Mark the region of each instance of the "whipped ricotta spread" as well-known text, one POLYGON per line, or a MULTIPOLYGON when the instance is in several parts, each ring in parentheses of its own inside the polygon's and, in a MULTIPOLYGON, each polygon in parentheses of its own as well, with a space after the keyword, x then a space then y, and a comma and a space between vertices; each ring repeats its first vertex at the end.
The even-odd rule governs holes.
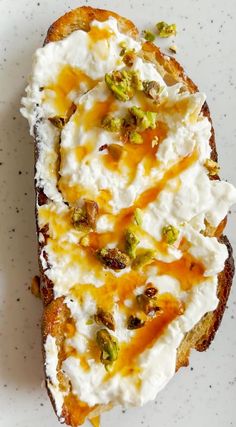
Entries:
POLYGON ((60 356, 55 337, 48 335, 45 346, 48 384, 56 403, 58 415, 62 415, 64 398, 69 392, 61 389, 57 372, 61 371, 69 383, 73 395, 90 407, 100 404, 142 405, 153 399, 175 373, 177 349, 185 335, 205 314, 217 308, 217 274, 223 270, 227 254, 227 248, 208 232, 209 226, 216 228, 225 217, 230 206, 236 202, 236 190, 231 184, 210 178, 206 163, 212 154, 209 142, 211 134, 211 123, 201 112, 206 96, 201 93, 189 93, 181 82, 168 87, 160 68, 144 60, 141 53, 142 43, 120 32, 117 22, 113 17, 104 22, 92 21, 90 32, 76 31, 61 41, 50 43, 35 52, 33 63, 33 70, 23 103, 22 114, 28 119, 32 135, 36 134, 38 156, 36 166, 36 182, 48 198, 47 204, 37 205, 39 230, 48 227, 46 240, 40 232, 41 253, 40 258, 46 275, 54 284, 54 298, 62 297, 70 312, 70 321, 73 325, 73 334, 65 335, 63 360, 59 363, 60 356), (122 139, 120 132, 112 132, 101 124, 106 116, 122 120, 134 106, 143 111, 156 111, 156 123, 153 129, 145 129, 142 134, 142 142, 138 144, 122 139), (156 82, 160 90, 157 103, 138 90, 125 102, 116 98, 103 76, 115 70, 134 72, 141 81, 156 82), (112 314, 115 327, 109 333, 117 340, 118 352, 116 359, 107 370, 101 360, 96 335, 105 326, 93 320, 99 307, 112 314), (113 269, 96 256, 98 250, 120 248, 124 251, 123 236, 129 226, 138 240, 136 259, 121 269, 113 269), (73 224, 71 211, 83 208, 84 199, 97 202, 98 214, 95 229, 86 232, 73 224), (156 289, 159 311, 144 315, 137 305, 137 298, 145 292, 148 283, 156 289), (142 328, 127 328, 128 318, 141 315, 142 328), (133 62, 127 66, 123 63, 121 49, 133 52, 133 62), (151 259, 140 266, 136 260, 145 252, 152 253, 151 259), (173 240, 166 240, 165 229, 177 234, 173 240), (55 118, 64 118, 63 126, 55 126, 55 118), (115 154, 108 150, 111 145, 116 148, 115 154))

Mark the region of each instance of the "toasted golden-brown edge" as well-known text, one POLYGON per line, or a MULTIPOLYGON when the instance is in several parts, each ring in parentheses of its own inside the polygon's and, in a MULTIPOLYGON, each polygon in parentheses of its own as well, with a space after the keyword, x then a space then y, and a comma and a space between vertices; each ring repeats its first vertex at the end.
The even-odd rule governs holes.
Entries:
MULTIPOLYGON (((189 355, 192 348, 201 351, 206 350, 212 341, 221 321, 224 312, 231 286, 234 273, 234 265, 231 246, 227 238, 222 234, 226 219, 216 231, 216 235, 222 243, 226 244, 228 251, 228 258, 225 263, 225 268, 218 276, 218 292, 219 304, 215 311, 207 313, 184 338, 178 349, 177 355, 176 370, 183 366, 187 366, 189 361, 189 355)), ((49 29, 45 40, 45 44, 51 42, 60 40, 66 37, 74 31, 80 29, 88 32, 90 28, 90 24, 94 19, 102 21, 106 20, 111 16, 115 17, 118 21, 120 30, 135 38, 138 36, 138 31, 132 22, 122 17, 115 13, 109 11, 87 7, 80 7, 66 14, 57 20, 49 29)), ((63 302, 63 298, 53 299, 53 284, 46 276, 39 258, 39 263, 41 275, 41 294, 45 306, 42 325, 43 344, 49 334, 55 337, 59 349, 64 338, 63 326, 69 315, 68 310, 63 302)), ((166 78, 170 81, 180 81, 184 83, 190 92, 196 92, 198 89, 189 77, 185 75, 184 70, 174 58, 164 55, 157 46, 148 42, 143 45, 143 56, 157 65, 158 68, 162 67, 166 74, 166 78)), ((64 408, 63 415, 66 423, 73 426, 77 426, 76 416, 71 412, 69 408, 64 408)), ((40 206, 48 201, 42 189, 36 187, 36 198, 40 206)), ((210 142, 212 150, 211 156, 213 160, 217 161, 217 155, 214 131, 213 126, 210 142)), ((110 408, 110 406, 99 405, 94 412, 90 414, 90 417, 110 408)), ((202 109, 202 114, 211 121, 208 105, 205 103, 202 109)), ((37 149, 37 129, 35 129, 35 160, 37 161, 38 154, 37 149)), ((47 226, 39 232, 43 233, 46 243, 47 235, 47 226)), ((55 403, 49 389, 48 392, 55 410, 55 403)), ((39 243, 39 255, 43 248, 44 244, 39 243)), ((45 350, 43 345, 44 360, 45 362, 45 350)))

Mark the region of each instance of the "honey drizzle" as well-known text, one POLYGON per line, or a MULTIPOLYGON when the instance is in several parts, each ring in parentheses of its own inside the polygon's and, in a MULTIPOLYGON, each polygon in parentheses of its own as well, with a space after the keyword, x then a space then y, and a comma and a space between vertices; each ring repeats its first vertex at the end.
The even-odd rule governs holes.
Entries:
POLYGON ((70 425, 74 427, 78 426, 83 424, 86 418, 92 411, 98 407, 98 405, 91 407, 86 403, 79 400, 76 395, 75 396, 72 392, 70 393, 64 397, 64 401, 62 415, 65 418, 66 424, 70 425))
POLYGON ((65 116, 72 105, 72 101, 69 97, 69 95, 73 90, 80 91, 80 86, 82 82, 86 86, 88 90, 92 89, 97 83, 99 81, 91 79, 88 75, 78 68, 73 67, 69 65, 65 65, 60 71, 56 79, 56 83, 53 83, 44 88, 45 90, 44 100, 53 103, 54 107, 56 111, 59 116, 65 116), (53 96, 49 95, 48 90, 53 91, 53 96))
POLYGON ((194 163, 195 163, 198 158, 198 153, 195 149, 192 153, 186 156, 173 166, 165 172, 163 178, 153 187, 143 192, 138 198, 135 202, 135 207, 138 208, 143 209, 147 207, 147 205, 156 200, 161 191, 165 188, 166 184, 171 180, 175 178, 188 168, 194 163))
POLYGON ((97 417, 94 417, 90 419, 89 420, 93 427, 100 427, 100 416, 95 416, 97 417))
POLYGON ((100 125, 103 118, 111 112, 115 111, 116 107, 114 102, 115 100, 114 98, 111 94, 106 100, 102 101, 98 101, 94 103, 93 107, 88 110, 85 111, 83 107, 81 106, 80 105, 74 117, 74 120, 77 125, 82 126, 86 131, 100 125))
POLYGON ((159 296, 158 301, 158 305, 163 311, 155 317, 148 320, 143 328, 137 330, 129 343, 122 343, 120 348, 119 357, 114 364, 110 373, 105 376, 105 380, 108 380, 118 372, 125 376, 131 375, 139 370, 136 365, 138 356, 146 350, 152 347, 155 341, 162 335, 168 324, 178 316, 183 313, 183 307, 181 302, 176 299, 173 295, 167 293, 159 296))
POLYGON ((88 35, 90 39, 90 46, 92 47, 93 44, 98 42, 102 40, 106 40, 110 38, 110 37, 114 35, 114 32, 109 28, 101 28, 94 26, 92 26, 88 34, 88 35))
POLYGON ((124 302, 133 292, 137 287, 142 285, 145 281, 145 277, 141 272, 131 271, 126 273, 119 277, 113 276, 113 274, 109 272, 106 273, 106 277, 104 285, 100 287, 90 284, 76 285, 72 288, 71 292, 74 297, 80 300, 87 293, 91 295, 96 302, 97 306, 102 307, 106 311, 112 311, 114 304, 114 297, 116 296, 118 301, 118 305, 122 306, 124 302))
MULTIPOLYGON (((143 192, 136 200, 133 205, 127 208, 122 209, 117 215, 111 215, 115 221, 114 228, 114 232, 107 234, 108 233, 103 234, 101 233, 98 239, 106 241, 106 239, 111 238, 111 240, 116 240, 120 241, 122 235, 124 231, 129 225, 133 218, 134 212, 136 208, 144 209, 152 202, 156 200, 160 193, 166 186, 169 181, 173 179, 178 177, 181 173, 187 169, 197 160, 198 156, 197 150, 194 150, 193 152, 185 157, 175 164, 165 172, 162 178, 157 182, 155 186, 143 192)), ((163 245, 158 245, 158 249, 163 250, 165 249, 163 245)))
POLYGON ((154 261, 154 263, 158 268, 158 274, 160 275, 167 274, 172 277, 178 280, 183 291, 187 291, 191 289, 195 285, 200 283, 204 280, 206 280, 206 277, 204 277, 204 273, 205 269, 202 263, 197 260, 190 254, 186 252, 180 259, 169 263, 157 260, 154 261))

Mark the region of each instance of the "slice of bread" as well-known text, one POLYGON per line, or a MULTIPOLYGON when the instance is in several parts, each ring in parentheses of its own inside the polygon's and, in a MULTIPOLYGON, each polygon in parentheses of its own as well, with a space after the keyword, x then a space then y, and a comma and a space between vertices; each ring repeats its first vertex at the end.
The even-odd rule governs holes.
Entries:
MULTIPOLYGON (((227 238, 222 235, 226 220, 226 218, 213 233, 222 243, 226 244, 228 251, 228 258, 225 263, 224 270, 218 276, 218 292, 219 304, 215 311, 207 313, 193 329, 187 333, 178 349, 176 370, 183 366, 187 366, 189 362, 189 355, 192 348, 201 351, 206 350, 212 341, 221 321, 223 315, 230 290, 234 273, 234 266, 231 247, 227 238)), ((45 44, 63 39, 76 30, 89 31, 91 22, 95 19, 99 21, 105 21, 111 16, 117 19, 120 31, 126 33, 134 38, 138 38, 138 31, 132 22, 112 12, 88 7, 81 7, 68 13, 55 22, 49 29, 45 40, 45 44)), ((57 346, 59 350, 59 356, 58 369, 60 366, 61 349, 64 340, 65 326, 67 320, 70 316, 69 310, 63 301, 63 296, 54 300, 53 284, 45 274, 45 267, 41 263, 39 257, 39 262, 41 277, 41 293, 44 307, 42 326, 43 343, 44 345, 49 334, 56 338, 57 346)), ((165 81, 171 84, 175 82, 184 82, 190 92, 198 91, 197 86, 185 74, 183 69, 175 59, 163 55, 157 46, 147 41, 143 46, 142 54, 145 59, 155 64, 165 81)), ((69 398, 65 398, 62 415, 66 424, 73 426, 81 425, 86 417, 91 418, 110 408, 113 405, 97 405, 91 412, 82 407, 71 393, 69 398)), ((44 193, 42 188, 36 187, 36 197, 38 204, 42 205, 47 202, 47 197, 44 193)), ((211 157, 215 162, 217 158, 214 131, 212 126, 210 143, 212 151, 211 157)), ((47 239, 48 228, 37 230, 44 235, 44 244, 39 238, 39 254, 41 253, 47 239)), ((36 162, 38 155, 38 140, 37 127, 35 127, 35 156, 36 162)), ((210 113, 206 102, 202 108, 202 112, 211 122, 210 113)), ((58 377, 62 390, 64 380, 59 371, 58 377)), ((49 389, 48 391, 52 402, 55 409, 55 403, 49 389)), ((44 358, 45 358, 45 349, 43 345, 44 358)))

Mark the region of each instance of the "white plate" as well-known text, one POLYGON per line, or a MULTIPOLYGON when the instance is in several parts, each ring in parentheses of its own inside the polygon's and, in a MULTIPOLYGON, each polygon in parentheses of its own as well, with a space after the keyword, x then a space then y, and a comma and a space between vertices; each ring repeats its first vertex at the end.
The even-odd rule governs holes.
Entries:
MULTIPOLYGON (((80 1, 42 0, 0 0, 0 38, 1 42, 0 77, 0 163, 0 183, 0 265, 1 269, 0 326, 0 427, 60 427, 42 385, 43 375, 41 355, 40 330, 41 302, 31 296, 28 288, 33 275, 37 273, 37 260, 33 198, 33 143, 29 136, 27 122, 19 115, 19 104, 31 66, 31 56, 36 47, 40 46, 50 23, 69 9, 84 4, 80 1)), ((236 1, 232 0, 217 1, 213 0, 134 0, 104 1, 94 0, 92 5, 113 10, 134 20, 140 29, 146 28, 161 20, 176 22, 178 29, 176 43, 178 47, 177 59, 183 64, 187 72, 203 91, 207 93, 216 132, 218 152, 222 169, 222 177, 236 184, 236 122, 235 118, 236 104, 236 64, 235 45, 230 42, 235 39, 236 1)), ((236 348, 236 321, 234 317, 236 301, 235 289, 231 295, 221 328, 208 352, 200 354, 193 352, 189 368, 182 369, 154 402, 142 408, 129 410, 124 413, 119 408, 103 416, 102 427, 154 426, 167 427, 205 427, 209 425, 216 427, 236 426, 235 396, 236 382, 235 358, 236 348)), ((226 233, 231 237, 232 244, 236 244, 234 207, 226 233)), ((165 40, 162 45, 168 47, 171 40, 165 40)))

